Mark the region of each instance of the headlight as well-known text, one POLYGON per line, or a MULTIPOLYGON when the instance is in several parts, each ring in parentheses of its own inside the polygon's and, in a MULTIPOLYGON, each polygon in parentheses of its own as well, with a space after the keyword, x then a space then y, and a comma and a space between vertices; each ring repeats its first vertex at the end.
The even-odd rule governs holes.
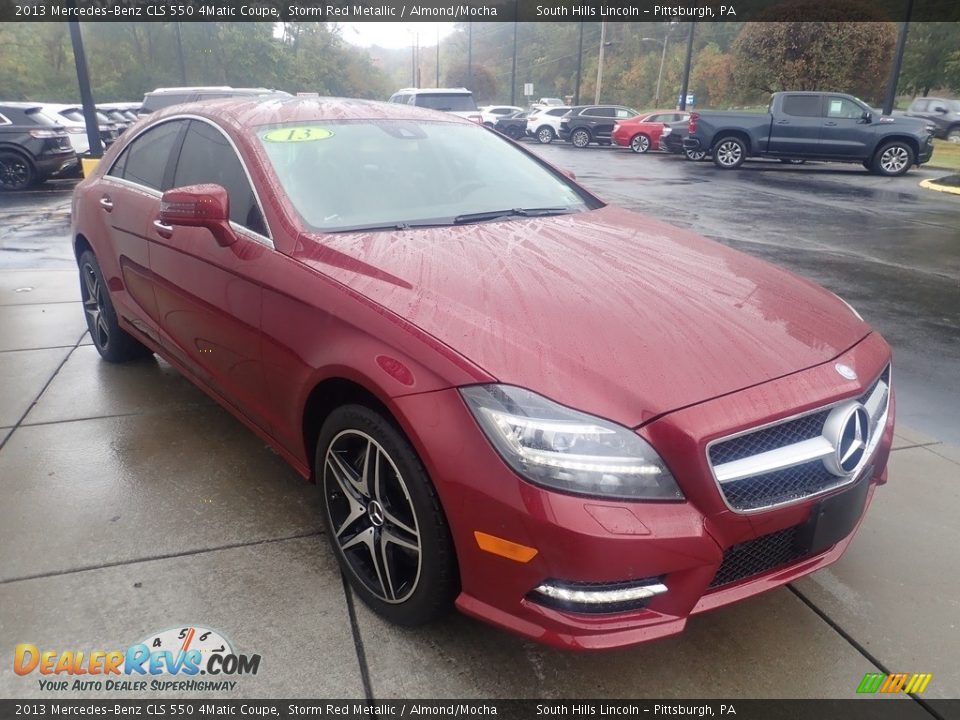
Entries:
POLYGON ((493 384, 461 388, 460 392, 483 430, 501 456, 517 473, 535 483, 557 489, 580 494, 638 500, 680 500, 683 496, 666 464, 649 444, 628 428, 563 406, 528 390, 512 386, 493 384))

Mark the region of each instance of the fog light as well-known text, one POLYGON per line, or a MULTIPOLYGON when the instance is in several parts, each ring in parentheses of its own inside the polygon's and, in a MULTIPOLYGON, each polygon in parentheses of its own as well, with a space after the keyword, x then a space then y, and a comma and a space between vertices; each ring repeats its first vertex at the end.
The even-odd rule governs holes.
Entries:
POLYGON ((650 599, 660 594, 667 592, 667 588, 658 577, 637 580, 608 583, 584 583, 553 581, 548 581, 540 585, 530 593, 529 599, 542 605, 570 611, 586 613, 605 613, 622 612, 644 607, 650 599))

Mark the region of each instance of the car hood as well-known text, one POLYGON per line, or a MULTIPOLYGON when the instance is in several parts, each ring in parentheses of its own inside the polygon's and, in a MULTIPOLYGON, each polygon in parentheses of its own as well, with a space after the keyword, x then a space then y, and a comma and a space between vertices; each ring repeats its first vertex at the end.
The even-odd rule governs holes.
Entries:
POLYGON ((559 402, 633 427, 667 412, 778 378, 833 359, 871 332, 834 294, 786 271, 676 227, 619 208, 607 207, 572 215, 511 220, 463 226, 386 232, 301 236, 294 257, 420 327, 501 382, 526 387, 559 402))

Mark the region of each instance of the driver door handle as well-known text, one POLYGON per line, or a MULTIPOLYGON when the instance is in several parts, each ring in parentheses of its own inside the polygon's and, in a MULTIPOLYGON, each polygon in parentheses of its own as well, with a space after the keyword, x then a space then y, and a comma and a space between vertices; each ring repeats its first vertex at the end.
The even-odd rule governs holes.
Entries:
POLYGON ((173 226, 167 224, 159 219, 155 219, 152 224, 157 234, 164 238, 171 238, 174 231, 173 226))

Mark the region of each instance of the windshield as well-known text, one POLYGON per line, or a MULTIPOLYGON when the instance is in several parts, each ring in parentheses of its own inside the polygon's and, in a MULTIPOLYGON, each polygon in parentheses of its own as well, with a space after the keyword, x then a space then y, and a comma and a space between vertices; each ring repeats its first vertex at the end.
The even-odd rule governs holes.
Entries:
POLYGON ((600 205, 497 134, 473 124, 414 120, 366 120, 358 121, 319 121, 259 128, 256 133, 287 195, 307 226, 325 232, 386 228, 418 224, 452 224, 463 222, 463 216, 518 210, 549 210, 550 214, 581 211, 600 205))
POLYGON ((426 93, 417 95, 415 99, 415 105, 436 110, 460 112, 473 111, 478 110, 473 97, 471 94, 458 93, 452 93, 448 94, 440 93, 426 93))

